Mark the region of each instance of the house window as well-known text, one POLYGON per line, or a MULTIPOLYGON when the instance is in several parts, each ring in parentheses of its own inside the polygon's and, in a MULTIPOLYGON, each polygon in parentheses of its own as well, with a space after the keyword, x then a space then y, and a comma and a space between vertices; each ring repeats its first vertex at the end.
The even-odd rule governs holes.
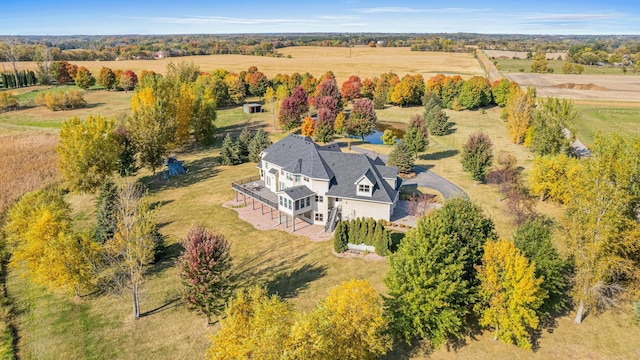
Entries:
POLYGON ((323 197, 321 196, 316 196, 315 199, 316 202, 319 203, 323 203, 323 197))
POLYGON ((286 176, 287 180, 293 180, 292 174, 291 173, 287 173, 286 176))
POLYGON ((271 177, 269 176, 267 177, 266 178, 266 182, 267 186, 270 186, 271 184, 271 177))
POLYGON ((284 206, 283 203, 283 197, 281 196, 279 196, 279 204, 281 207, 284 206))
POLYGON ((292 200, 288 199, 287 198, 288 204, 288 209, 292 209, 292 200))
POLYGON ((285 190, 286 188, 285 184, 284 182, 280 182, 280 190, 285 190))
POLYGON ((307 197, 306 200, 306 205, 307 207, 310 206, 310 197, 307 197))
POLYGON ((282 175, 284 175, 284 172, 281 168, 280 173, 282 175))
POLYGON ((299 210, 300 206, 299 200, 296 200, 295 203, 295 210, 299 210))
POLYGON ((299 175, 295 175, 295 180, 296 182, 300 182, 300 180, 301 176, 299 175))
POLYGON ((360 184, 359 187, 359 192, 370 192, 370 185, 362 184, 360 184))
POLYGON ((323 214, 321 213, 315 213, 315 221, 317 221, 322 222, 323 220, 323 214))
POLYGON ((303 177, 303 179, 305 182, 309 182, 311 180, 307 177, 303 177))
POLYGON ((269 163, 265 163, 265 167, 267 171, 269 168, 269 163))

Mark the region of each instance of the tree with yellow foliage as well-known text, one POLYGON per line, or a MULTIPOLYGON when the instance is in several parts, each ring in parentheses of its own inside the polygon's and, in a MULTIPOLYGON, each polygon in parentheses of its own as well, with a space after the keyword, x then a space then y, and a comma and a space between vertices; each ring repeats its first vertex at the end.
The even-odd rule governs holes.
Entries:
POLYGON ((56 149, 59 156, 57 162, 58 167, 64 179, 72 191, 85 192, 92 192, 96 190, 108 175, 109 177, 116 168, 121 148, 115 133, 115 124, 113 119, 108 119, 103 116, 95 115, 90 115, 83 121, 76 116, 63 122, 60 134, 60 138, 56 149))
POLYGON ((564 154, 544 156, 538 156, 534 158, 532 170, 530 171, 528 180, 530 189, 532 195, 539 196, 541 200, 549 199, 556 202, 563 203, 567 203, 571 198, 567 187, 568 179, 575 176, 579 166, 579 159, 571 158, 564 154))
POLYGON ((535 277, 535 264, 531 264, 513 242, 503 239, 502 240, 485 242, 482 265, 478 267, 478 276, 481 282, 479 295, 482 301, 475 306, 480 315, 480 325, 494 328, 494 339, 518 346, 527 349, 531 348, 530 332, 539 326, 539 319, 536 311, 542 304, 547 295, 546 291, 541 288, 542 280, 535 277))
POLYGON ((283 352, 283 345, 287 341, 294 318, 295 311, 291 304, 275 296, 269 296, 265 288, 257 287, 257 286, 240 292, 229 302, 226 312, 226 317, 220 320, 221 329, 212 336, 212 346, 207 350, 206 359, 211 360, 242 359, 280 359, 283 352))
POLYGON ((385 354, 391 347, 390 338, 385 334, 388 325, 386 319, 383 315, 383 308, 381 299, 368 281, 352 279, 332 288, 326 298, 322 300, 310 315, 314 326, 311 334, 318 334, 317 339, 321 339, 316 347, 318 351, 313 358, 358 359, 375 359, 385 354))
POLYGON ((182 83, 180 86, 179 93, 176 99, 175 107, 176 115, 176 130, 174 140, 175 144, 179 146, 186 144, 189 141, 191 124, 193 116, 195 97, 192 84, 187 83, 182 83))
POLYGON ((139 159, 142 164, 148 167, 154 172, 162 163, 164 157, 168 151, 176 133, 175 107, 173 103, 171 88, 171 84, 159 77, 147 77, 147 81, 137 87, 131 101, 131 114, 127 117, 126 127, 139 154, 139 159))
POLYGON ((22 267, 26 269, 25 276, 35 284, 44 286, 52 290, 61 290, 78 295, 80 291, 87 290, 92 287, 95 276, 93 270, 101 250, 98 244, 93 241, 91 236, 84 234, 72 234, 71 229, 70 208, 64 201, 60 193, 42 190, 25 194, 8 213, 7 220, 3 230, 7 236, 9 248, 12 252, 10 266, 16 268, 22 267))
POLYGON ((391 347, 390 339, 385 335, 387 321, 383 316, 383 308, 379 296, 368 282, 363 280, 351 280, 331 289, 329 294, 310 314, 296 313, 291 304, 275 296, 269 296, 264 288, 256 287, 240 292, 229 304, 226 311, 226 317, 220 320, 221 328, 212 338, 213 343, 205 355, 208 360, 222 359, 375 359, 385 354, 391 347))
POLYGON ((507 114, 507 127, 510 140, 514 143, 518 144, 522 144, 528 132, 532 122, 536 98, 535 90, 529 87, 525 92, 519 87, 514 87, 510 92, 505 106, 505 110, 507 114))
POLYGON ((315 123, 313 119, 308 116, 304 119, 301 130, 301 134, 305 136, 313 136, 313 135, 315 131, 315 123))
POLYGON ((580 160, 580 165, 575 174, 567 178, 567 190, 569 198, 565 206, 566 210, 562 223, 562 232, 566 248, 574 261, 574 270, 572 298, 578 306, 575 321, 580 324, 585 311, 595 312, 616 305, 621 296, 633 296, 640 292, 640 225, 638 221, 637 205, 640 200, 640 190, 638 182, 640 175, 640 137, 635 137, 630 140, 620 135, 605 136, 596 134, 591 150, 591 157, 580 160))

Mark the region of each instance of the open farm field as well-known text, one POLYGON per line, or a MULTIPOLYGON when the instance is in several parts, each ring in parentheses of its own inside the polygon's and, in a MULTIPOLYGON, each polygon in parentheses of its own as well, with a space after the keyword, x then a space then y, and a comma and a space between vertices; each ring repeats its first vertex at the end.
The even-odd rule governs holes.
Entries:
MULTIPOLYGON (((84 97, 87 103, 86 107, 63 111, 53 111, 43 106, 36 106, 33 100, 38 92, 46 88, 37 87, 41 89, 24 88, 22 92, 16 94, 21 105, 21 109, 0 114, 0 128, 22 127, 45 128, 57 129, 61 127, 62 122, 72 117, 77 116, 82 119, 86 118, 89 114, 101 115, 118 119, 129 113, 132 92, 122 92, 98 90, 93 90, 84 92, 84 97)), ((64 88, 78 88, 65 86, 66 87, 56 87, 54 91, 58 91, 64 88)))
POLYGON ((25 131, 21 129, 13 129, 0 127, 0 157, 3 165, 0 174, 0 212, 1 215, 8 207, 24 193, 52 184, 60 178, 56 164, 57 153, 55 149, 58 139, 57 133, 49 131, 25 131))
MULTIPOLYGON (((362 78, 378 76, 382 73, 393 71, 401 77, 407 74, 422 74, 426 79, 438 73, 459 74, 465 77, 485 74, 472 54, 460 53, 410 51, 410 48, 382 48, 360 47, 349 48, 327 47, 290 47, 277 50, 286 57, 280 58, 256 56, 232 55, 211 55, 168 58, 157 60, 88 61, 72 61, 75 65, 87 67, 93 74, 97 74, 102 66, 114 69, 130 69, 138 73, 143 69, 163 73, 168 62, 192 62, 200 67, 202 71, 211 71, 217 68, 221 68, 234 72, 246 70, 251 66, 256 66, 271 79, 278 73, 309 72, 319 78, 327 71, 332 70, 340 84, 354 73, 362 78), (289 54, 293 58, 286 58, 289 54)), ((19 69, 35 69, 35 62, 19 63, 19 69)))
MULTIPOLYGON (((526 59, 527 52, 521 51, 494 50, 481 50, 489 57, 497 58, 499 62, 506 59, 512 59, 515 57, 519 59, 526 59)), ((565 60, 567 53, 565 52, 548 52, 545 57, 549 60, 556 60, 560 57, 565 60)))
MULTIPOLYGON (((531 66, 533 60, 505 58, 496 58, 499 68, 505 75, 509 73, 531 73, 531 66)), ((587 65, 584 65, 584 71, 582 75, 609 75, 632 76, 638 76, 638 74, 634 74, 629 68, 625 74, 621 68, 611 67, 603 66, 603 67, 587 65)), ((557 57, 549 60, 548 67, 554 70, 554 74, 563 74, 562 68, 565 63, 565 60, 557 60, 557 57)), ((488 53, 487 55, 491 57, 488 53)))
POLYGON ((536 88, 538 96, 547 97, 551 97, 568 98, 576 100, 591 100, 636 101, 640 101, 640 76, 595 75, 540 74, 524 73, 507 73, 506 76, 511 80, 515 81, 522 86, 532 86, 536 88))

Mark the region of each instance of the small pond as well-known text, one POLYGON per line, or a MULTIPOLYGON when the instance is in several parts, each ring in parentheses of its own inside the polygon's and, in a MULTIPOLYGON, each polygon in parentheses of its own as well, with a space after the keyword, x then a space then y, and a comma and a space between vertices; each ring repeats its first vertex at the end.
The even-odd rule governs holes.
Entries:
POLYGON ((378 122, 376 126, 375 132, 365 137, 365 142, 373 144, 383 144, 382 140, 381 138, 385 130, 389 129, 392 130, 397 139, 396 141, 403 138, 406 131, 407 125, 402 123, 386 122, 378 122))

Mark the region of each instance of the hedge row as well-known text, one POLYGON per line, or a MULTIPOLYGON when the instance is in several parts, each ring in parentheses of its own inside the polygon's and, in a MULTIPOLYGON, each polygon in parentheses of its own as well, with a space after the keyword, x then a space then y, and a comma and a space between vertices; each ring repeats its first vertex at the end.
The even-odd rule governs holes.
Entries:
POLYGON ((381 222, 377 222, 372 218, 356 218, 358 219, 347 221, 342 221, 337 224, 334 234, 334 249, 337 253, 341 253, 347 250, 347 244, 352 244, 356 245, 363 244, 375 247, 375 252, 379 255, 384 256, 390 254, 391 237, 389 231, 385 229, 381 222))

